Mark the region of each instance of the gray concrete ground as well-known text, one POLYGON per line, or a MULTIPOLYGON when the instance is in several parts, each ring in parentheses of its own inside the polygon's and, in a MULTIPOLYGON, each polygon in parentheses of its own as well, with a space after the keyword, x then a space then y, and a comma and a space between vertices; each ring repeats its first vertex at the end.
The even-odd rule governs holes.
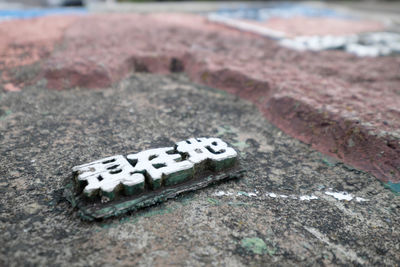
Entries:
POLYGON ((359 265, 400 266, 400 198, 386 189, 372 176, 331 160, 298 141, 287 136, 267 122, 254 106, 233 96, 217 90, 193 84, 183 75, 160 76, 148 74, 136 74, 110 88, 101 90, 74 89, 62 91, 50 91, 44 88, 44 80, 20 92, 0 93, 0 220, 0 266, 85 266, 89 265, 130 266, 137 264, 144 266, 238 266, 359 265), (71 178, 71 166, 116 154, 125 154, 168 145, 193 136, 215 136, 227 141, 239 151, 243 158, 242 163, 249 170, 244 178, 204 189, 125 216, 92 223, 83 222, 63 197, 63 187, 71 178), (339 200, 325 193, 345 191, 369 201, 339 200), (310 194, 319 199, 303 200, 310 194))

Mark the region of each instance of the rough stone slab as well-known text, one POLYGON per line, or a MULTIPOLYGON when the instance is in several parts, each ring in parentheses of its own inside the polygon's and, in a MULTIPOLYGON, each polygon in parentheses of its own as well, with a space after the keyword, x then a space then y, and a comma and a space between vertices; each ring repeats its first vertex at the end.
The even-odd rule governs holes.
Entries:
POLYGON ((320 264, 331 265, 358 265, 395 266, 400 260, 398 241, 400 237, 400 197, 385 188, 371 175, 338 162, 319 153, 295 139, 288 136, 268 122, 253 104, 225 92, 194 84, 184 75, 170 75, 134 74, 109 88, 94 90, 75 88, 61 91, 47 90, 43 81, 18 92, 0 92, 0 238, 0 266, 50 266, 125 265, 162 266, 179 264, 193 266, 215 265, 222 266, 260 266, 277 264, 291 266, 320 264), (203 189, 130 214, 93 223, 83 222, 62 195, 65 184, 70 181, 71 167, 110 155, 123 154, 155 147, 163 147, 192 136, 216 136, 232 145, 244 159, 240 161, 248 172, 241 178, 203 189), (325 192, 339 193, 344 191, 354 196, 354 200, 339 200, 325 192), (356 196, 369 201, 356 202, 356 196))
MULTIPOLYGON (((183 71, 194 81, 231 92, 254 102, 268 119, 286 132, 319 150, 373 174, 383 181, 400 182, 400 128, 399 57, 359 58, 340 52, 301 53, 281 48, 273 41, 248 34, 244 34, 208 22, 201 16, 165 14, 133 15, 109 14, 77 18, 64 29, 62 41, 54 42, 59 44, 36 68, 38 74, 24 81, 46 78, 48 88, 65 89, 76 87, 99 88, 108 86, 135 71, 166 74, 170 72, 183 71)), ((18 29, 27 29, 29 21, 24 21, 18 29)), ((62 33, 60 28, 54 28, 56 32, 62 33)), ((2 31, 7 30, 0 24, 2 31)), ((47 18, 39 20, 44 23, 47 18)))

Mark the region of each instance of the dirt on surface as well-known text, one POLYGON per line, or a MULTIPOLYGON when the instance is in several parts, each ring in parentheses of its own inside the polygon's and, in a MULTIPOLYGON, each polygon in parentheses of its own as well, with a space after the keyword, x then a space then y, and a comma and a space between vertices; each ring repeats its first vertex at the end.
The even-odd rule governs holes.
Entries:
POLYGON ((322 265, 362 265, 395 266, 400 262, 400 198, 386 188, 373 176, 338 162, 313 150, 307 145, 288 136, 268 122, 253 104, 225 92, 194 84, 184 75, 161 76, 149 74, 134 74, 106 89, 90 90, 81 88, 59 91, 46 89, 46 80, 40 80, 18 92, 0 92, 0 191, 3 195, 0 199, 0 266, 38 265, 47 266, 127 265, 160 266, 173 265, 206 266, 262 266, 266 264, 275 266, 322 265), (187 137, 218 136, 232 145, 243 156, 242 163, 248 170, 242 179, 207 188, 141 211, 116 218, 92 223, 83 222, 63 197, 63 187, 71 177, 72 166, 117 154, 125 154, 170 145, 187 137), (331 195, 345 190, 354 197, 347 200, 340 200, 331 195))

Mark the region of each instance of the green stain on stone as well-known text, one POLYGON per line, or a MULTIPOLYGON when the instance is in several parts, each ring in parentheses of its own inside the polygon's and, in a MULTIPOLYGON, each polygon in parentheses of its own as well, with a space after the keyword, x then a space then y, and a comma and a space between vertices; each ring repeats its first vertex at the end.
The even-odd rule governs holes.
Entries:
POLYGON ((220 161, 216 161, 211 163, 211 166, 214 171, 218 172, 231 167, 234 166, 235 162, 236 162, 236 158, 229 158, 231 159, 227 159, 220 161))
POLYGON ((241 191, 240 191, 236 194, 241 195, 243 195, 249 197, 249 194, 245 192, 241 191))
POLYGON ((276 252, 276 250, 278 249, 274 248, 271 249, 267 247, 267 253, 271 256, 273 256, 276 252))
MULTIPOLYGON (((265 242, 262 239, 255 237, 253 238, 246 238, 241 240, 241 246, 248 251, 249 251, 255 254, 259 254, 259 255, 267 253, 269 251, 265 242)), ((275 251, 272 252, 275 253, 275 251)))
POLYGON ((115 197, 115 193, 113 191, 109 192, 105 191, 102 191, 102 196, 107 197, 109 200, 113 200, 115 197))
POLYGON ((226 204, 233 206, 246 206, 251 205, 249 203, 241 202, 229 202, 226 204))
POLYGON ((12 111, 10 110, 6 110, 4 113, 4 115, 0 116, 0 120, 3 120, 8 116, 12 114, 12 111))
POLYGON ((116 227, 118 224, 101 224, 101 228, 104 229, 108 229, 116 227))
POLYGON ((225 136, 223 135, 228 134, 233 133, 233 132, 229 126, 223 125, 225 126, 220 127, 219 126, 217 130, 218 130, 217 136, 225 136))
POLYGON ((336 166, 337 162, 335 162, 328 158, 323 158, 322 161, 324 164, 330 167, 332 167, 336 166))
POLYGON ((132 186, 124 186, 124 194, 128 196, 129 196, 133 195, 138 194, 143 191, 144 191, 144 183, 140 183, 132 186))
POLYGON ((217 205, 219 205, 219 200, 218 200, 211 198, 207 198, 207 201, 212 204, 217 205))
POLYGON ((168 214, 173 212, 175 208, 163 208, 165 209, 153 210, 149 211, 141 215, 141 217, 143 217, 148 218, 153 216, 160 215, 168 214))
POLYGON ((154 190, 160 188, 161 186, 161 179, 157 179, 155 180, 151 180, 151 183, 152 187, 154 190))
POLYGON ((194 198, 194 194, 192 193, 190 193, 182 197, 177 200, 184 206, 188 205, 194 198))
POLYGON ((238 148, 246 148, 250 146, 245 142, 239 141, 235 143, 232 143, 232 145, 238 148))
POLYGON ((165 186, 175 185, 183 182, 189 179, 194 175, 193 170, 194 169, 186 169, 188 170, 183 170, 172 174, 166 177, 165 180, 165 186))
POLYGON ((384 187, 389 189, 393 191, 396 195, 400 195, 400 183, 393 183, 389 181, 388 183, 384 184, 384 187))
POLYGON ((101 228, 106 229, 114 228, 121 224, 129 223, 134 224, 138 222, 141 217, 148 218, 158 215, 162 215, 171 213, 177 208, 173 207, 171 208, 162 208, 154 210, 149 210, 132 218, 132 217, 127 216, 120 219, 117 223, 101 224, 101 228))

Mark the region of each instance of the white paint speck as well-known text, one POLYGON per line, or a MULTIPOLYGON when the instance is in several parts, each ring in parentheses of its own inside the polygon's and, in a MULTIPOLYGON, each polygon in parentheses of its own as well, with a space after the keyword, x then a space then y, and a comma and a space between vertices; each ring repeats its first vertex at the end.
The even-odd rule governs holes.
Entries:
POLYGON ((319 198, 313 195, 309 195, 311 196, 303 195, 305 196, 300 196, 300 199, 301 201, 308 200, 306 201, 315 200, 319 198))
POLYGON ((253 197, 257 196, 257 194, 252 192, 247 193, 249 192, 241 192, 241 191, 237 193, 237 196, 242 196, 253 197))
POLYGON ((216 196, 229 196, 234 194, 230 192, 229 192, 219 191, 213 194, 216 196))
POLYGON ((325 194, 328 195, 332 196, 340 201, 342 200, 351 201, 353 198, 354 197, 350 194, 346 192, 334 192, 326 191, 325 194))
MULTIPOLYGON (((308 195, 291 195, 279 194, 271 192, 269 192, 265 194, 266 197, 275 198, 289 199, 303 201, 319 200, 319 197, 315 196, 314 194, 308 195)), ((333 190, 331 191, 325 191, 324 193, 327 195, 334 197, 334 198, 339 201, 346 200, 346 201, 365 202, 369 201, 371 200, 360 197, 356 197, 351 194, 347 192, 333 192, 333 190)), ((238 196, 257 197, 258 197, 257 191, 253 192, 246 192, 240 191, 236 193, 222 191, 222 190, 214 193, 215 196, 230 196, 234 195, 238 196)), ((321 191, 316 191, 319 192, 321 191)))
POLYGON ((361 197, 357 197, 355 198, 356 202, 366 202, 370 200, 361 197))

